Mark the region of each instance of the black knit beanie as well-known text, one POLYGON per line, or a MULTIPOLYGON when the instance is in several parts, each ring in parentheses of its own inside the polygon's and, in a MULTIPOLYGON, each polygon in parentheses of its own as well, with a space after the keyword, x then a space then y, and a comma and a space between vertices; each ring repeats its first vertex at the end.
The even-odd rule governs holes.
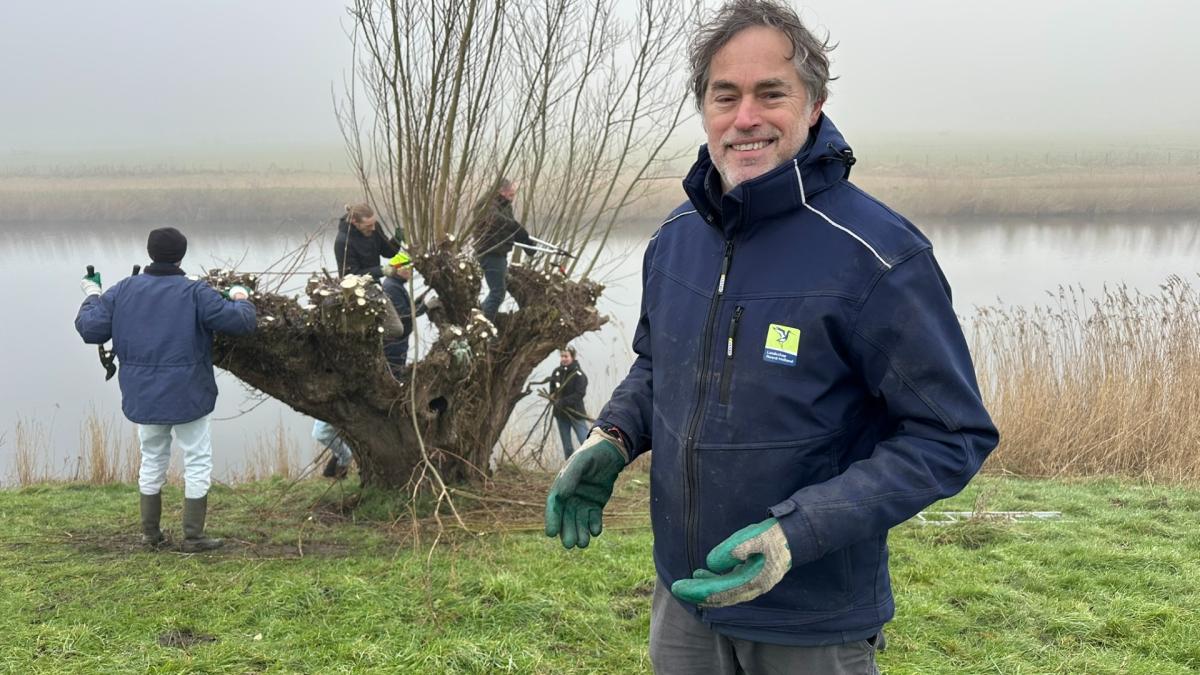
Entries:
POLYGON ((148 238, 147 249, 152 261, 166 263, 180 263, 187 251, 187 238, 175 228, 168 227, 160 228, 151 231, 148 238))

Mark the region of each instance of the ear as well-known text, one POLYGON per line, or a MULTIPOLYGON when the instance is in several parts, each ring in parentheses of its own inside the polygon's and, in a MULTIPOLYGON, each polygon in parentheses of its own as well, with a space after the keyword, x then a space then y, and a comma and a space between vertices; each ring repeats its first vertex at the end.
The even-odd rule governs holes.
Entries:
POLYGON ((808 122, 808 126, 811 127, 816 123, 820 116, 823 107, 824 101, 819 101, 813 105, 808 122))

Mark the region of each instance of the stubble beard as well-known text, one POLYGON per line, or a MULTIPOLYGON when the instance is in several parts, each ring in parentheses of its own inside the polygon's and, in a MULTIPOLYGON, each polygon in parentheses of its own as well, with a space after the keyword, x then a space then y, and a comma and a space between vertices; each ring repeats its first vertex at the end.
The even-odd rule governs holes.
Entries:
POLYGON ((734 133, 731 138, 723 138, 720 156, 710 153, 715 167, 722 180, 723 192, 728 192, 741 183, 751 180, 767 173, 793 158, 804 146, 808 139, 809 127, 806 122, 811 115, 811 106, 797 119, 797 126, 791 138, 795 139, 794 147, 781 148, 779 144, 784 135, 772 126, 771 131, 776 139, 773 147, 777 152, 773 162, 761 168, 755 166, 745 167, 734 165, 736 152, 725 145, 738 142, 738 134, 734 133))

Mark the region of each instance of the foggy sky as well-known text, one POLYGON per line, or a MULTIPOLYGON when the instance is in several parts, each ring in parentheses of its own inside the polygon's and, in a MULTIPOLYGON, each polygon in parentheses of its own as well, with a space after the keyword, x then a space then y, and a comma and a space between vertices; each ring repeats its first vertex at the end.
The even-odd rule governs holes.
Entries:
MULTIPOLYGON (((0 15, 0 158, 81 152, 117 160, 132 151, 188 148, 239 151, 266 146, 340 147, 341 139, 332 112, 331 87, 340 88, 351 61, 343 3, 336 0, 208 0, 188 3, 136 0, 34 2, 30 0, 5 0, 0 15)), ((1004 2, 964 2, 960 0, 817 0, 801 4, 805 21, 828 31, 841 46, 834 52, 832 96, 826 109, 843 130, 860 136, 940 134, 950 138, 980 137, 1113 138, 1119 144, 1151 136, 1184 144, 1200 137, 1200 41, 1194 37, 1200 21, 1200 3, 1169 1, 1008 0, 1004 2)))

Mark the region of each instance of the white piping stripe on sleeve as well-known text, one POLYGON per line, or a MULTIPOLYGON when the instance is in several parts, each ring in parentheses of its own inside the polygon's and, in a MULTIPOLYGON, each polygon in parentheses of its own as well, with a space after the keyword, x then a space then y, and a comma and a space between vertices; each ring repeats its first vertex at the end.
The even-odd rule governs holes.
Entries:
POLYGON ((691 210, 680 213, 675 216, 668 219, 659 225, 660 227, 670 223, 677 219, 687 215, 697 213, 697 210, 691 210))
POLYGON ((847 234, 857 241, 874 255, 886 269, 891 269, 892 265, 887 262, 872 246, 855 233, 831 219, 824 213, 807 203, 805 192, 797 160, 793 159, 794 168, 801 195, 802 204, 808 209, 821 217, 831 225, 847 234))

